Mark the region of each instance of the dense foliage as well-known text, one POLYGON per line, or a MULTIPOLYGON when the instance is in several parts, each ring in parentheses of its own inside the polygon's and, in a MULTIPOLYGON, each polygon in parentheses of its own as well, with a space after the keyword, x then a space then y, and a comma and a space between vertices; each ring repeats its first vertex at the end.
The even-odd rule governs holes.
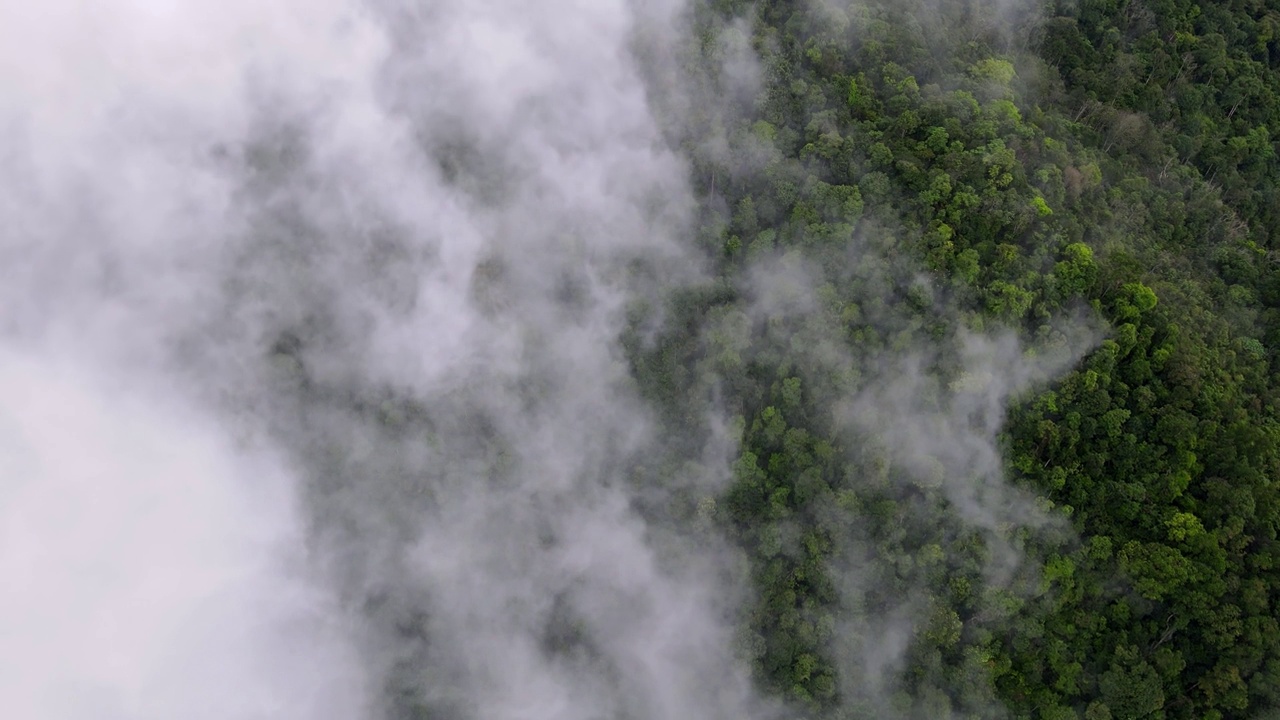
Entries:
MULTIPOLYGON (((705 206, 702 237, 719 270, 717 283, 681 297, 672 310, 679 321, 655 346, 631 343, 640 385, 667 408, 672 441, 696 445, 706 423, 698 407, 724 409, 741 448, 727 493, 689 501, 699 519, 728 529, 747 552, 758 597, 743 625, 741 651, 753 661, 758 680, 819 717, 1246 718, 1280 705, 1280 493, 1280 420, 1277 416, 1276 344, 1280 341, 1280 200, 1275 142, 1280 128, 1280 4, 1267 0, 1206 5, 1185 0, 1083 0, 1020 12, 981 3, 722 1, 696 18, 701 31, 685 62, 715 68, 738 41, 761 57, 759 92, 731 112, 701 116, 688 144, 705 206), (998 438, 1005 481, 1040 499, 1027 511, 980 523, 958 511, 947 457, 938 444, 895 450, 892 437, 857 422, 840 403, 906 377, 887 365, 919 359, 925 382, 909 396, 912 413, 944 420, 966 393, 965 336, 1014 329, 1030 355, 1078 357, 1049 382, 1014 388, 998 438), (803 278, 795 299, 759 298, 751 279, 762 269, 803 278), (900 609, 910 633, 896 660, 840 650, 884 646, 900 609), (1065 326, 1091 314, 1107 327, 1102 340, 1084 346, 1065 326), (1002 547, 1023 561, 1002 567, 1002 547)), ((728 71, 705 72, 706 89, 730 93, 728 71)))

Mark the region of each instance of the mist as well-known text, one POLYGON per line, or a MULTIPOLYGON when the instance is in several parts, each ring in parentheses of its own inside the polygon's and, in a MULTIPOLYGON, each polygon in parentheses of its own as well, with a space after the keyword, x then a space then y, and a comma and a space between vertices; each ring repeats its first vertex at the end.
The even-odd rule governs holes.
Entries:
POLYGON ((888 19, 927 25, 928 50, 952 63, 957 44, 971 40, 945 30, 949 18, 975 8, 991 22, 962 24, 1002 37, 1033 13, 1029 6, 816 2, 808 14, 769 6, 770 20, 750 41, 760 56, 737 54, 733 35, 722 36, 719 55, 732 65, 721 77, 722 92, 731 99, 754 82, 754 107, 731 107, 705 122, 714 140, 694 150, 707 202, 703 232, 719 241, 729 286, 708 317, 695 362, 725 387, 721 412, 738 420, 738 482, 718 508, 756 560, 754 577, 766 596, 754 600, 752 633, 745 644, 761 677, 769 673, 773 690, 837 717, 1004 717, 1008 714, 989 682, 971 681, 990 670, 979 647, 1008 632, 1014 615, 1053 592, 1039 573, 1046 547, 1069 548, 1075 539, 1067 514, 1022 482, 1006 459, 1005 412, 1074 367, 1107 334, 1094 313, 1082 309, 1039 319, 1034 336, 1020 319, 1006 323, 979 311, 973 288, 920 261, 928 230, 903 212, 905 188, 874 191, 871 140, 845 119, 844 92, 851 48, 881 40, 874 27, 888 19), (804 65, 802 51, 828 76, 804 65))
MULTIPOLYGON (((708 336, 712 356, 781 367, 762 415, 742 437, 762 468, 772 449, 799 446, 791 428, 826 439, 838 449, 842 473, 823 482, 800 478, 792 491, 810 498, 802 509, 763 521, 764 554, 806 564, 813 555, 804 545, 815 535, 830 539, 822 571, 831 588, 831 607, 800 610, 805 621, 829 628, 820 647, 835 668, 840 710, 856 717, 946 717, 950 711, 931 683, 925 636, 951 624, 956 633, 985 633, 1000 627, 1009 617, 973 615, 962 620, 939 596, 946 588, 946 574, 964 566, 981 578, 983 592, 1009 599, 1011 608, 1044 594, 1037 558, 1026 551, 1029 543, 1069 546, 1075 535, 1065 515, 1047 506, 1033 489, 1017 483, 1005 460, 1004 426, 1007 407, 1069 370, 1105 335, 1097 319, 1083 312, 1056 318, 1042 338, 1026 338, 1010 327, 973 328, 965 321, 961 291, 920 273, 914 261, 892 252, 903 232, 868 231, 849 237, 839 251, 848 257, 817 264, 795 249, 761 252, 744 263, 738 307, 713 321, 708 336), (803 411, 787 392, 806 398, 803 411), (765 418, 786 418, 771 430, 765 418), (887 516, 880 508, 887 500, 895 510, 887 516)), ((953 694, 955 706, 982 718, 1008 715, 988 687, 978 686, 953 694)), ((940 656, 930 671, 942 675, 940 656)))
POLYGON ((350 717, 359 713, 362 691, 359 666, 346 638, 349 630, 326 592, 309 578, 301 551, 301 528, 289 504, 290 479, 278 459, 234 441, 198 413, 153 391, 119 389, 55 356, 27 357, 4 353, 4 478, 0 570, 10 582, 0 622, 6 640, 0 694, 6 715, 34 718, 290 717, 350 717))
POLYGON ((629 311, 703 275, 684 241, 694 201, 684 163, 653 114, 648 86, 635 58, 668 54, 680 41, 678 3, 570 2, 534 8, 510 2, 113 3, 62 2, 0 8, 3 364, 6 439, 1 564, 17 591, 4 596, 4 713, 17 717, 436 718, 769 717, 731 648, 734 606, 740 594, 713 543, 699 547, 638 512, 637 462, 655 450, 652 416, 635 391, 617 340, 629 311))

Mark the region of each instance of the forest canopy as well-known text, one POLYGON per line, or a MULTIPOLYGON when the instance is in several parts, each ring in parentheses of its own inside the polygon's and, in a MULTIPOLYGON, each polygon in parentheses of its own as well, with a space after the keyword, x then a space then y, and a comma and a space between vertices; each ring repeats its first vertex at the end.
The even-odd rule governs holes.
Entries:
POLYGON ((1280 192, 1280 4, 1088 0, 1031 5, 971 2, 719 0, 700 12, 686 64, 705 68, 706 87, 730 94, 733 44, 749 43, 759 57, 760 86, 734 110, 703 115, 689 137, 722 137, 728 151, 690 142, 703 208, 701 241, 719 269, 718 285, 674 305, 686 324, 631 360, 644 391, 666 405, 672 435, 697 434, 688 398, 716 396, 735 417, 742 444, 728 492, 698 505, 698 516, 727 527, 750 555, 756 603, 742 623, 742 646, 758 682, 824 717, 1247 718, 1280 706, 1280 493, 1280 380, 1280 192), (991 518, 965 514, 965 497, 994 477, 1011 485, 991 518), (966 357, 968 338, 1011 332, 1020 344, 974 364, 966 357), (760 273, 798 277, 795 298, 761 297, 760 273), (957 449, 989 428, 999 466, 957 449), (900 648, 886 634, 904 597, 912 607, 900 648), (965 393, 992 381, 969 371, 998 359, 998 392, 965 393), (983 393, 1003 402, 997 418, 965 402, 983 393), (919 424, 893 422, 895 407, 919 424))

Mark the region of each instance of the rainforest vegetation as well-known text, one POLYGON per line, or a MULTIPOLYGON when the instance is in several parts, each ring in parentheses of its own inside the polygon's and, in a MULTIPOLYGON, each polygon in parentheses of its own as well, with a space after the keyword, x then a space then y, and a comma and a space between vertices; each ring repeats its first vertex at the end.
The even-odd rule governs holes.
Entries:
POLYGON ((1272 0, 1077 0, 1031 5, 929 0, 717 1, 696 13, 699 30, 681 62, 703 68, 706 87, 731 97, 733 44, 749 45, 758 59, 758 88, 725 110, 697 115, 686 140, 702 205, 699 236, 719 279, 679 296, 660 341, 627 345, 639 385, 664 411, 670 442, 696 444, 708 431, 693 399, 725 408, 738 449, 727 491, 685 498, 690 521, 727 531, 747 552, 755 595, 741 622, 739 647, 760 684, 819 717, 1220 718, 1253 718, 1280 706, 1280 375, 1280 157, 1280 5, 1272 0), (921 440, 924 461, 841 410, 840 401, 902 380, 884 367, 930 347, 920 360, 940 382, 912 389, 906 402, 945 414, 962 403, 966 383, 1001 381, 972 376, 964 362, 963 336, 1015 332, 1022 360, 1065 358, 1060 368, 1009 390, 997 432, 1000 481, 1010 486, 1005 515, 976 521, 958 510, 945 442, 921 440), (906 597, 914 617, 896 662, 840 653, 841 634, 880 632, 906 597), (753 295, 752 276, 763 266, 808 277, 808 304, 753 295))

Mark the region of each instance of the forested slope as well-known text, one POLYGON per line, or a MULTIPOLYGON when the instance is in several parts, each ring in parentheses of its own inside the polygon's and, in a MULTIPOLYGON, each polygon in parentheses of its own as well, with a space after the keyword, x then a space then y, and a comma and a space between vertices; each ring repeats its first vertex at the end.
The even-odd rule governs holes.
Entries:
POLYGON ((1280 706, 1280 517, 1276 345, 1280 340, 1280 202, 1275 138, 1280 134, 1280 6, 1273 2, 1084 1, 1023 8, 959 2, 724 2, 699 15, 702 32, 684 62, 712 67, 704 83, 732 96, 734 49, 749 45, 758 56, 759 89, 730 112, 704 114, 687 142, 704 205, 702 239, 720 271, 718 282, 675 303, 676 322, 655 348, 634 341, 632 359, 643 389, 666 406, 673 444, 707 433, 693 407, 724 407, 742 447, 727 494, 689 499, 689 514, 730 530, 747 551, 757 598, 743 622, 739 650, 753 660, 757 680, 824 717, 1247 718, 1280 706), (982 449, 988 435, 1003 465, 982 449))

